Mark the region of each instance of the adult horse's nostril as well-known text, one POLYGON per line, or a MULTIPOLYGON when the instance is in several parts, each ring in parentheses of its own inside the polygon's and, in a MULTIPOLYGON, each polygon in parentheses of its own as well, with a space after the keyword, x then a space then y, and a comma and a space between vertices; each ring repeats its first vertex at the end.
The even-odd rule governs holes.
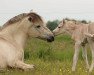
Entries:
POLYGON ((50 37, 52 41, 54 41, 54 37, 52 36, 50 37))
POLYGON ((47 39, 48 42, 50 42, 54 41, 54 36, 49 36, 47 39))

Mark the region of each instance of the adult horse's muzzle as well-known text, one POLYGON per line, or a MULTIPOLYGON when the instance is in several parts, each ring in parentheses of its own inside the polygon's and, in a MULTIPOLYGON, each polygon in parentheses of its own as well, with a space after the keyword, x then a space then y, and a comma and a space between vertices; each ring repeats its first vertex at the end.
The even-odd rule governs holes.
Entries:
POLYGON ((54 36, 51 36, 47 37, 47 42, 51 42, 54 41, 54 36))
POLYGON ((47 40, 47 42, 51 42, 54 41, 54 35, 50 35, 45 37, 39 37, 41 36, 37 37, 36 38, 44 40, 47 40))

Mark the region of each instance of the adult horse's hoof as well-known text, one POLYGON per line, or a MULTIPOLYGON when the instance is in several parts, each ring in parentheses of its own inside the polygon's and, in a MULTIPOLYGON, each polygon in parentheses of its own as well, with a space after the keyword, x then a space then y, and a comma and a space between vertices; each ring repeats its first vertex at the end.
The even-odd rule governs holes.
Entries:
POLYGON ((28 66, 24 68, 24 71, 34 70, 35 66, 36 65, 28 65, 28 66))

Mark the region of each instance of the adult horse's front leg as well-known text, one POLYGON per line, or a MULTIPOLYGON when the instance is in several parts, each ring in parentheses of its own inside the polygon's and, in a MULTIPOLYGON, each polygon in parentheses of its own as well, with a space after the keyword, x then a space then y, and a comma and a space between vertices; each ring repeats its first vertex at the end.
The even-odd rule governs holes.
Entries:
POLYGON ((30 70, 34 68, 34 65, 26 64, 22 61, 19 61, 19 59, 16 63, 16 68, 18 68, 24 70, 30 70))
POLYGON ((79 52, 80 44, 81 43, 77 42, 75 44, 75 51, 73 59, 73 62, 72 71, 75 71, 75 68, 77 63, 79 52))

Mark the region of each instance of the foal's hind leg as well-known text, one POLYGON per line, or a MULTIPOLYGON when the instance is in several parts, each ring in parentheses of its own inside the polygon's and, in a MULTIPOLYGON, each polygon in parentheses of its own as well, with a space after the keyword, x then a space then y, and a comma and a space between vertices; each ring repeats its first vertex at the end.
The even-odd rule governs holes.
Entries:
POLYGON ((90 67, 89 72, 92 72, 94 65, 94 40, 93 42, 90 38, 88 41, 89 43, 92 54, 92 62, 90 67))
POLYGON ((16 68, 18 68, 24 70, 29 70, 34 68, 34 65, 26 64, 22 61, 17 61, 16 64, 16 68))

